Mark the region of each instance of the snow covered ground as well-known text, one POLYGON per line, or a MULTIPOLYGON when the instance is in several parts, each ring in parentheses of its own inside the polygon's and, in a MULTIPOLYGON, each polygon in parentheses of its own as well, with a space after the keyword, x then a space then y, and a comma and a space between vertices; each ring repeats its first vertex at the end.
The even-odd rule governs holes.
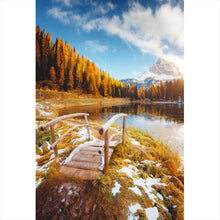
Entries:
MULTIPOLYGON (((156 163, 153 161, 145 160, 140 162, 136 162, 135 164, 129 159, 125 159, 124 161, 128 163, 127 165, 116 171, 119 173, 124 173, 133 180, 134 187, 128 187, 127 189, 131 191, 137 195, 138 196, 143 196, 143 190, 148 196, 152 202, 152 207, 148 208, 145 208, 140 205, 142 204, 136 203, 131 203, 128 207, 128 220, 138 219, 139 216, 137 216, 133 215, 138 211, 136 210, 142 210, 146 215, 149 220, 156 220, 159 216, 159 212, 158 207, 160 207, 164 209, 164 210, 168 212, 169 210, 165 207, 163 203, 164 199, 162 195, 163 194, 158 193, 153 187, 153 185, 167 186, 170 184, 161 183, 161 178, 157 178, 149 177, 145 179, 142 178, 138 176, 139 172, 138 166, 146 164, 154 165, 154 166, 158 167, 162 164, 158 163, 156 163), (157 204, 157 207, 154 207, 155 204, 157 204)), ((116 180, 112 189, 112 194, 115 198, 116 194, 120 194, 120 191, 123 187, 116 180)))

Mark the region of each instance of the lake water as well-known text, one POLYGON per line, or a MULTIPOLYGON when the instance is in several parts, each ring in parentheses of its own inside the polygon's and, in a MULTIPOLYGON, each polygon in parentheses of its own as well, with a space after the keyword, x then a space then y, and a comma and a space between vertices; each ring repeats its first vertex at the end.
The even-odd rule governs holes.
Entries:
MULTIPOLYGON (((73 113, 86 112, 90 114, 89 119, 107 122, 112 116, 118 113, 125 113, 129 115, 126 121, 126 125, 134 126, 148 131, 154 138, 159 138, 170 145, 174 149, 180 152, 181 156, 183 156, 184 142, 184 105, 178 104, 129 104, 125 105, 111 106, 106 107, 94 105, 95 106, 88 106, 72 107, 59 110, 59 116, 73 113)), ((122 126, 122 118, 115 122, 122 126)))

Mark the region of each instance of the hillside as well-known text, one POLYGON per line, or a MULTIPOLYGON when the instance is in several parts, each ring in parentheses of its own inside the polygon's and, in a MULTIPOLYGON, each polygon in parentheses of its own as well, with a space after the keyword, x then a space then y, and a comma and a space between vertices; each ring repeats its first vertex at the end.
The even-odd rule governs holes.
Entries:
POLYGON ((51 33, 48 33, 44 30, 40 30, 39 25, 36 28, 36 88, 47 88, 55 90, 64 91, 83 90, 84 93, 105 97, 110 96, 114 98, 119 97, 134 99, 138 99, 138 92, 136 87, 132 87, 123 83, 112 77, 105 71, 100 68, 99 69, 95 63, 91 61, 85 56, 80 56, 77 51, 77 49, 72 47, 71 45, 64 41, 59 37, 57 38, 55 43, 53 44, 52 40, 51 33))

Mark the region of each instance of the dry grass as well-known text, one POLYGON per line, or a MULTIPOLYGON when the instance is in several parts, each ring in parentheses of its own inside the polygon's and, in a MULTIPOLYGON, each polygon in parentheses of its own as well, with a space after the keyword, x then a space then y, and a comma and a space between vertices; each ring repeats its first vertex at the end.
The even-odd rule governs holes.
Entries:
MULTIPOLYGON (((154 185, 155 193, 159 192, 163 197, 164 201, 158 201, 157 205, 161 219, 183 219, 184 215, 184 171, 179 169, 180 165, 180 159, 178 153, 172 151, 170 147, 164 144, 159 140, 154 140, 149 133, 141 130, 130 127, 128 127, 126 132, 127 136, 127 140, 124 146, 120 144, 116 146, 112 155, 109 165, 109 170, 102 176, 91 183, 83 180, 81 184, 87 185, 92 184, 93 189, 92 190, 100 195, 111 204, 114 203, 121 212, 122 219, 127 216, 128 210, 128 206, 137 202, 144 208, 153 207, 152 201, 141 187, 138 188, 142 192, 142 196, 137 195, 132 191, 127 188, 134 187, 133 179, 129 177, 124 173, 116 171, 129 164, 123 160, 130 158, 130 164, 136 166, 139 172, 137 178, 141 178, 145 179, 149 177, 157 178, 161 178, 160 182, 168 185, 169 186, 154 185), (120 192, 113 196, 111 191, 114 186, 115 182, 117 182, 121 185, 120 192), (142 146, 136 146, 131 144, 128 137, 134 138, 137 142, 138 140, 142 146), (169 212, 165 211, 160 205, 163 205, 168 208, 169 212), (150 164, 141 162, 145 160, 153 161, 150 164), (159 162, 160 166, 156 166, 159 162)), ((78 137, 76 131, 71 131, 58 146, 58 149, 67 149, 60 157, 61 161, 63 161, 79 143, 72 143, 71 140, 78 137)), ((59 167, 54 161, 48 165, 49 169, 47 173, 37 172, 36 179, 44 177, 46 182, 49 179, 59 177, 58 172, 59 167)), ((140 218, 138 219, 146 219, 145 212, 141 209, 134 214, 140 218)), ((47 132, 38 134, 42 141, 48 141, 49 134, 47 132)), ((71 126, 64 123, 59 125, 63 131, 59 134, 62 134, 71 126)), ((47 153, 41 158, 47 159, 51 155, 47 153)), ((39 160, 39 164, 44 159, 39 160)), ((72 181, 77 181, 76 179, 72 179, 72 181)))
POLYGON ((54 112, 58 112, 56 110, 60 108, 68 107, 72 106, 93 105, 111 105, 111 106, 115 104, 130 103, 130 100, 127 98, 119 98, 105 97, 105 98, 99 95, 97 96, 92 95, 84 94, 79 90, 74 90, 71 92, 67 92, 54 90, 46 89, 41 89, 41 96, 39 95, 40 91, 40 89, 36 89, 36 98, 37 102, 42 104, 48 108, 48 110, 50 110, 54 112))
MULTIPOLYGON (((100 178, 94 181, 93 185, 108 198, 111 203, 112 198, 123 211, 131 204, 138 203, 144 208, 152 207, 152 201, 141 187, 138 188, 142 192, 142 196, 138 196, 132 191, 127 188, 130 187, 134 187, 133 180, 125 174, 116 172, 116 170, 128 165, 128 163, 123 160, 129 158, 130 162, 129 164, 134 165, 138 163, 141 165, 136 166, 139 171, 137 178, 141 178, 145 179, 149 177, 157 178, 161 178, 161 183, 167 184, 168 186, 164 186, 154 185, 155 191, 155 195, 158 191, 164 197, 164 201, 158 201, 158 211, 159 209, 161 219, 183 219, 184 211, 183 207, 184 205, 184 181, 183 170, 179 170, 180 160, 178 153, 172 152, 170 147, 162 143, 158 140, 154 140, 148 133, 139 129, 131 128, 131 127, 127 129, 127 134, 138 141, 144 146, 135 146, 128 142, 126 142, 124 146, 120 144, 116 146, 111 158, 108 172, 100 178), (111 190, 114 186, 115 181, 121 185, 120 192, 114 198, 112 195, 111 190), (169 212, 165 211, 160 205, 161 204, 168 208, 169 212), (145 160, 153 161, 149 164, 140 162, 145 160), (156 165, 160 162, 160 166, 156 165)), ((146 219, 145 212, 142 210, 138 210, 135 214, 141 219, 146 219)))

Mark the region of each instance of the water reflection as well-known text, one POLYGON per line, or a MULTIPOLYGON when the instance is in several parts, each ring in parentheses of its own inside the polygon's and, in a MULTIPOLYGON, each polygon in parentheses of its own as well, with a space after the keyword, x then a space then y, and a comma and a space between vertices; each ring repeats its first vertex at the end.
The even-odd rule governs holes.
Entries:
POLYGON ((139 115, 144 117, 145 119, 150 120, 156 120, 154 119, 164 120, 167 122, 173 122, 184 123, 184 107, 183 105, 171 104, 173 105, 163 104, 159 105, 159 104, 155 105, 151 104, 128 104, 130 105, 110 106, 105 107, 101 106, 89 106, 71 107, 59 110, 59 116, 72 113, 82 112, 86 112, 90 114, 89 118, 99 120, 106 119, 113 114, 118 113, 125 113, 129 115, 139 115))
MULTIPOLYGON (((67 108, 59 110, 59 116, 63 115, 68 114, 80 112, 86 112, 90 114, 89 119, 101 121, 105 121, 105 122, 115 114, 120 113, 125 113, 130 116, 126 119, 126 125, 134 126, 140 128, 144 130, 148 130, 155 138, 159 138, 170 145, 175 149, 179 151, 183 157, 184 130, 184 106, 176 104, 127 104, 129 105, 111 106, 84 106, 67 108)), ((122 125, 122 119, 117 121, 117 124, 122 125)))

